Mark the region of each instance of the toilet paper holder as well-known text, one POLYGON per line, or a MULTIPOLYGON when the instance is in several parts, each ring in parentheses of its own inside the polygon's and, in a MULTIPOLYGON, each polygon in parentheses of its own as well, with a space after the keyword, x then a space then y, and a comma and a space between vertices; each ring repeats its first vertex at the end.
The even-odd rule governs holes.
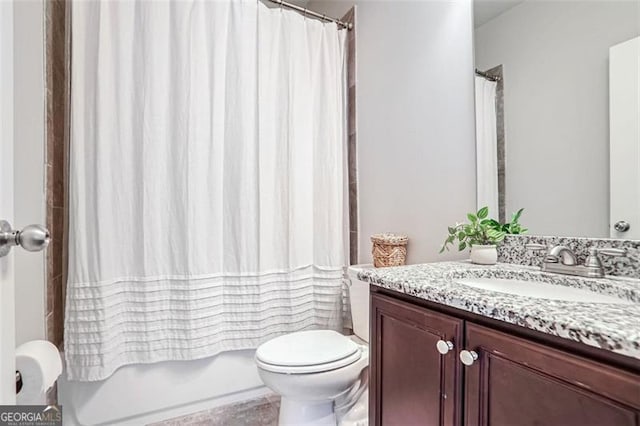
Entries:
POLYGON ((51 342, 46 340, 33 340, 24 343, 17 347, 15 351, 16 355, 15 371, 16 387, 16 401, 18 405, 41 405, 46 399, 46 395, 48 391, 56 382, 62 373, 63 368, 62 359, 58 347, 51 342))

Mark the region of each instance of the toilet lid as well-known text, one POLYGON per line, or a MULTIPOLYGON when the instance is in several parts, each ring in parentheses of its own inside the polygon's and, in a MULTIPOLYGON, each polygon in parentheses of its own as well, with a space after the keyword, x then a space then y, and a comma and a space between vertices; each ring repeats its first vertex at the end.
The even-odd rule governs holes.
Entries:
POLYGON ((268 364, 273 366, 294 367, 346 364, 342 360, 350 363, 359 357, 360 348, 356 343, 343 335, 331 330, 313 330, 292 333, 275 338, 259 346, 256 352, 256 358, 260 364, 268 364))

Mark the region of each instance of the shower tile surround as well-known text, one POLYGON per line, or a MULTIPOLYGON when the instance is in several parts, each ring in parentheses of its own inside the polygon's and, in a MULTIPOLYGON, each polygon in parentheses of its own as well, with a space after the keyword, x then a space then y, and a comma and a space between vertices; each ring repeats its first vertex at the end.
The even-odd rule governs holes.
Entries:
POLYGON ((57 346, 62 347, 63 338, 64 288, 66 269, 66 258, 65 229, 67 214, 67 183, 66 169, 68 140, 69 68, 69 34, 67 21, 69 9, 67 0, 52 0, 45 2, 46 73, 46 224, 51 234, 51 241, 46 253, 46 338, 57 346))
POLYGON ((348 186, 349 192, 348 196, 349 210, 349 234, 350 264, 354 265, 358 263, 358 240, 359 242, 358 203, 357 154, 357 124, 356 120, 357 114, 356 103, 356 8, 354 5, 341 19, 344 22, 351 23, 353 27, 347 33, 347 83, 348 89, 347 110, 348 118, 347 116, 348 149, 347 153, 348 161, 348 186))
MULTIPOLYGON (((45 169, 46 225, 51 235, 51 242, 45 253, 46 259, 46 302, 45 306, 46 338, 61 349, 63 344, 64 302, 64 285, 66 278, 66 233, 65 229, 67 217, 67 152, 68 144, 69 68, 69 44, 70 36, 68 23, 69 9, 68 0, 52 0, 44 3, 45 13, 45 68, 46 78, 45 108, 46 122, 45 169)), ((47 404, 56 404, 58 399, 56 384, 46 393, 47 404)))

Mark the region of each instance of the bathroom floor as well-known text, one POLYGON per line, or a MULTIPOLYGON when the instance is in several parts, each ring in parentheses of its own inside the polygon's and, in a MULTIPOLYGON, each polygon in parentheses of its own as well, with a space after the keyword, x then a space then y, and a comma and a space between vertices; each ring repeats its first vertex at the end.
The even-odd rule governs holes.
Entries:
POLYGON ((235 403, 199 412, 154 423, 148 426, 255 426, 276 426, 277 424, 280 402, 280 397, 274 394, 259 398, 235 403))

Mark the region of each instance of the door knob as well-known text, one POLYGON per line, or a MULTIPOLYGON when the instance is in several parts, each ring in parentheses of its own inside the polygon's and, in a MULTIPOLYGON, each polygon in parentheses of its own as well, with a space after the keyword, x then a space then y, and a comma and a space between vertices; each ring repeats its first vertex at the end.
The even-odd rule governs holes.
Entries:
POLYGON ((444 355, 448 353, 449 351, 454 349, 454 344, 450 341, 439 340, 436 344, 437 351, 441 354, 444 355))
POLYGON ((474 363, 478 358, 478 354, 474 351, 462 350, 464 351, 461 351, 459 356, 461 361, 464 365, 469 366, 473 365, 474 363))
POLYGON ((623 220, 621 221, 619 221, 614 224, 614 229, 619 232, 625 232, 629 230, 630 228, 630 224, 627 222, 623 220))
POLYGON ((26 250, 33 252, 40 251, 47 247, 50 241, 50 235, 47 229, 40 225, 32 225, 26 226, 23 230, 19 231, 13 230, 9 222, 0 219, 0 257, 7 255, 13 246, 20 246, 26 250))

